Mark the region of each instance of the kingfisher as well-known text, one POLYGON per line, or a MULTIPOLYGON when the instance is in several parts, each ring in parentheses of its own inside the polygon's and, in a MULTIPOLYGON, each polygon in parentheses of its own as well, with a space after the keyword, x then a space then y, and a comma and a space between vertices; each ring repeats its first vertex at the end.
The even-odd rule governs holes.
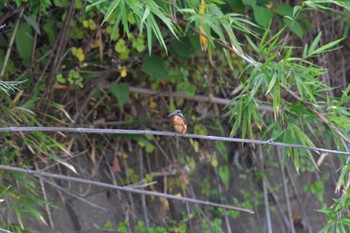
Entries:
POLYGON ((173 126, 176 133, 179 133, 183 135, 186 133, 187 129, 187 124, 186 120, 181 111, 182 110, 175 110, 174 112, 168 115, 168 117, 171 117, 171 121, 173 126))

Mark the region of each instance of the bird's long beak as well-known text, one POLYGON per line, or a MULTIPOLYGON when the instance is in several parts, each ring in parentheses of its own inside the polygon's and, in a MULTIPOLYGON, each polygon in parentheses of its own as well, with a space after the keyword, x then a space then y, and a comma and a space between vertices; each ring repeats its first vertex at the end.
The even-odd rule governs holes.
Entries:
POLYGON ((170 114, 169 113, 168 117, 174 116, 176 113, 177 112, 174 112, 170 114))
POLYGON ((174 112, 168 115, 168 117, 171 117, 179 113, 181 113, 181 111, 179 110, 175 110, 174 112))

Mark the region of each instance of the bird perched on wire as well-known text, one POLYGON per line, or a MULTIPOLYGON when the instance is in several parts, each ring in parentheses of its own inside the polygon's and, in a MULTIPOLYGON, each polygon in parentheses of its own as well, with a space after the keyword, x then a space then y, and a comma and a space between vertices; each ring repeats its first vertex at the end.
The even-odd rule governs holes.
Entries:
POLYGON ((171 117, 171 121, 174 128, 175 132, 184 135, 186 133, 187 129, 187 124, 186 120, 181 111, 182 110, 175 110, 174 112, 168 115, 168 117, 171 117))

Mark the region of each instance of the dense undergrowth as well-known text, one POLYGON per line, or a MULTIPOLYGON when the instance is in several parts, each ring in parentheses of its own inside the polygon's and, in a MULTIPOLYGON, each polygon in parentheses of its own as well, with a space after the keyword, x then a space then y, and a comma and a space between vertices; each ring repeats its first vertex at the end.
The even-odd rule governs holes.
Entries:
MULTIPOLYGON (((166 115, 179 107, 187 118, 189 133, 278 141, 287 143, 347 150, 349 124, 348 97, 349 92, 346 60, 348 53, 349 5, 346 1, 303 1, 299 5, 281 1, 246 0, 224 1, 151 1, 103 1, 0 1, 0 30, 1 98, 1 127, 20 126, 65 126, 69 127, 172 130, 166 115)), ((122 185, 129 185, 158 181, 145 189, 233 205, 254 210, 257 214, 249 216, 236 211, 169 201, 164 198, 150 198, 104 190, 110 205, 119 206, 121 215, 115 216, 116 210, 108 210, 109 217, 102 220, 95 216, 88 224, 83 221, 86 211, 77 212, 71 198, 88 201, 88 197, 100 190, 78 195, 80 189, 67 183, 35 178, 16 172, 0 171, 0 227, 13 232, 23 232, 30 229, 37 230, 46 225, 51 230, 77 231, 92 230, 127 232, 262 232, 273 229, 282 232, 314 232, 321 229, 325 232, 346 232, 350 225, 345 215, 348 208, 348 167, 344 156, 333 157, 303 149, 264 147, 251 144, 232 144, 176 137, 72 134, 59 132, 48 133, 40 132, 28 133, 1 133, 0 164, 32 169, 42 169, 122 185), (55 219, 57 211, 67 212, 75 222, 62 228, 55 219), (334 196, 332 190, 336 189, 343 191, 334 196), (315 208, 326 214, 317 215, 315 208), (309 200, 312 207, 302 205, 309 200), (60 200, 52 197, 60 195, 60 200)))

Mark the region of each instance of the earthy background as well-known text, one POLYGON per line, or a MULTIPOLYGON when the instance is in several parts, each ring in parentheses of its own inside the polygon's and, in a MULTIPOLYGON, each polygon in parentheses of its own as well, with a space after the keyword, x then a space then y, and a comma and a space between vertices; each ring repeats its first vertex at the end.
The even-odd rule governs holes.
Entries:
MULTIPOLYGON (((130 12, 126 14, 128 25, 114 21, 124 12, 113 11, 106 20, 111 5, 119 1, 103 1, 91 7, 92 1, 52 1, 46 0, 20 1, 0 1, 0 49, 1 81, 19 81, 16 90, 1 93, 1 127, 18 126, 53 126, 173 131, 167 115, 175 109, 181 109, 188 121, 188 133, 230 137, 235 120, 229 112, 235 105, 227 105, 231 100, 244 94, 245 83, 250 78, 245 69, 248 64, 236 54, 229 55, 231 62, 224 54, 220 41, 206 51, 202 51, 199 36, 204 29, 193 23, 179 11, 174 15, 174 9, 189 7, 202 14, 201 7, 217 5, 225 14, 238 13, 258 27, 247 25, 256 34, 250 38, 258 45, 265 31, 269 29, 268 38, 272 38, 281 28, 286 27, 279 38, 282 46, 292 47, 294 55, 301 57, 306 44, 310 45, 322 31, 318 47, 343 37, 336 50, 310 57, 309 62, 328 70, 316 79, 332 88, 325 88, 326 98, 317 98, 325 116, 334 100, 341 97, 349 82, 349 9, 330 2, 325 9, 312 8, 302 1, 261 0, 203 1, 140 1, 144 6, 158 4, 182 31, 177 38, 158 20, 167 51, 154 34, 151 41, 145 28, 141 32, 137 20, 130 12), (306 8, 291 25, 286 19, 298 4, 306 8)), ((328 224, 329 216, 318 211, 330 207, 334 198, 342 198, 342 192, 334 194, 345 156, 311 152, 319 166, 318 171, 307 155, 301 156, 297 173, 293 155, 279 147, 244 143, 233 143, 178 137, 47 132, 14 133, 0 133, 0 164, 32 169, 42 169, 49 172, 120 185, 129 185, 156 182, 144 189, 236 206, 253 210, 255 214, 246 213, 162 198, 127 193, 100 187, 48 178, 39 178, 15 172, 0 171, 0 228, 15 232, 268 232, 317 232, 328 224)), ((295 122, 282 114, 293 112, 292 108, 281 107, 282 116, 277 121, 282 124, 281 133, 291 123, 301 124, 304 120, 311 124, 301 127, 316 147, 344 150, 344 141, 325 124, 302 107, 309 100, 298 101, 286 91, 281 94, 283 104, 302 110, 295 122)), ((252 120, 251 131, 255 139, 268 140, 271 136, 267 128, 275 122, 273 102, 274 97, 259 90, 257 94, 259 113, 266 123, 262 128, 252 120)), ((263 63, 262 54, 256 53, 241 30, 233 29, 245 53, 263 63)), ((245 126, 243 122, 233 136, 239 138, 252 136, 242 132, 245 126)), ((286 47, 265 53, 286 54, 286 47)), ((348 126, 348 114, 344 112, 342 125, 348 126)), ((298 89, 291 84, 290 89, 298 94, 298 89)))

